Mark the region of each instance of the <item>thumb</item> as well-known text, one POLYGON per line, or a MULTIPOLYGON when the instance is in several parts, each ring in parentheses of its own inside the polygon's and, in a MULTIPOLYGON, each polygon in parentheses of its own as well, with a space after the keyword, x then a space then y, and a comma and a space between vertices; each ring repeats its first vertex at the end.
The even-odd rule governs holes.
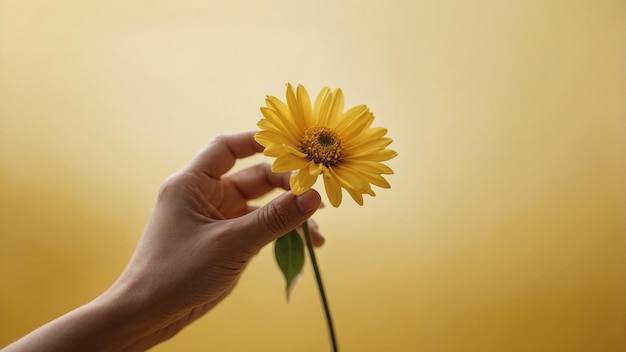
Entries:
POLYGON ((289 191, 284 193, 262 207, 235 220, 234 221, 238 224, 231 235, 239 237, 237 242, 256 252, 265 245, 288 232, 301 225, 320 207, 321 202, 321 198, 318 192, 312 189, 298 196, 289 191))

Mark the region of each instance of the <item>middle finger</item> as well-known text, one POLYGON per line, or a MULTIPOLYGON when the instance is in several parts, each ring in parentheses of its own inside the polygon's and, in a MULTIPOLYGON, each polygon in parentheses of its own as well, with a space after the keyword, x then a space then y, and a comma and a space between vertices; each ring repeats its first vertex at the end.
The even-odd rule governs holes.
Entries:
POLYGON ((282 188, 286 190, 290 189, 289 184, 289 173, 272 173, 270 164, 266 163, 261 163, 237 172, 233 174, 222 177, 222 180, 226 180, 232 184, 246 200, 255 199, 271 191, 276 188, 282 188))

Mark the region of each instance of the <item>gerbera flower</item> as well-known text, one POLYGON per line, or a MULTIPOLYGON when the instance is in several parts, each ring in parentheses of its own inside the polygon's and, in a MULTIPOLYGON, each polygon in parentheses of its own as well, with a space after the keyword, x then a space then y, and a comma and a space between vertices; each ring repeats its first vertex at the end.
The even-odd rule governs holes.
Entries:
POLYGON ((286 103, 273 96, 267 96, 266 107, 261 107, 261 112, 265 118, 260 120, 257 125, 261 130, 255 134, 256 141, 265 147, 264 154, 276 158, 272 166, 272 171, 279 173, 293 171, 290 180, 291 189, 296 195, 304 193, 313 186, 319 175, 323 176, 326 192, 331 204, 336 207, 341 204, 343 187, 359 205, 363 204, 363 194, 374 195, 371 184, 382 188, 391 188, 382 174, 393 174, 393 170, 381 163, 396 156, 396 152, 386 148, 393 140, 386 137, 387 129, 379 127, 371 128, 374 116, 366 105, 358 105, 344 112, 344 97, 340 88, 333 91, 326 87, 321 90, 312 107, 308 92, 299 84, 295 93, 291 84, 287 84, 286 103))

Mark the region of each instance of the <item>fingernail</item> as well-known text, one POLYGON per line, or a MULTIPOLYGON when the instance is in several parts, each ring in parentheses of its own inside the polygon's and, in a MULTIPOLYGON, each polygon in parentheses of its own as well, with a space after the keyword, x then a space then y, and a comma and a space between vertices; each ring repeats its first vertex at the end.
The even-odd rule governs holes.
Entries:
POLYGON ((310 190, 296 197, 296 202, 299 209, 304 213, 308 213, 312 212, 318 208, 320 202, 319 195, 315 192, 310 190))

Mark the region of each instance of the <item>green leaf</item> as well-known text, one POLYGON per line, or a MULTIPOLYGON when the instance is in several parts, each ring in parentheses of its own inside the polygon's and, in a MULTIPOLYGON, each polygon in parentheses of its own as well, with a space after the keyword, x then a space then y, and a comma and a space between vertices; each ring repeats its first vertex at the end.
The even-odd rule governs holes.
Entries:
POLYGON ((301 237, 297 231, 293 230, 277 239, 275 242, 274 250, 277 263, 283 274, 286 282, 285 288, 287 301, 289 301, 289 296, 301 274, 304 263, 304 243, 301 237))

